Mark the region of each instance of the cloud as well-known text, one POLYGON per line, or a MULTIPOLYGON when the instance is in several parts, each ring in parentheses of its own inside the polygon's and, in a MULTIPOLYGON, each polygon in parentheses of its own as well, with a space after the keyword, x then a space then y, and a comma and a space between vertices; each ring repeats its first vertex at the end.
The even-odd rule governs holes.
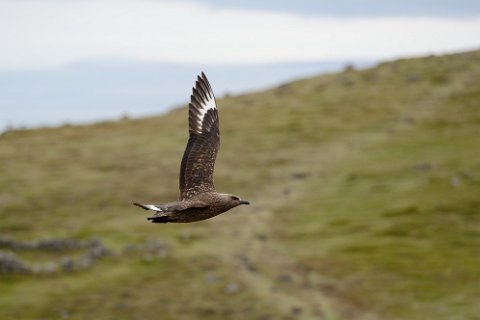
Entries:
POLYGON ((480 45, 480 16, 466 19, 413 17, 340 18, 235 9, 222 9, 194 2, 177 2, 146 0, 89 0, 71 1, 49 0, 3 0, 0 4, 0 69, 13 69, 58 67, 78 61, 100 59, 126 59, 183 63, 231 64, 340 59, 383 59, 401 56, 469 49, 480 45))

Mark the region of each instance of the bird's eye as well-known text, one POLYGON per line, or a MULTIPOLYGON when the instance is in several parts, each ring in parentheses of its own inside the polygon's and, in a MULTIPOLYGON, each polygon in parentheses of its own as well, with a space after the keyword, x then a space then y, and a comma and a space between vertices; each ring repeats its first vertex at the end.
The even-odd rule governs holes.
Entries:
POLYGON ((239 198, 235 196, 230 197, 234 200, 239 200, 239 198))

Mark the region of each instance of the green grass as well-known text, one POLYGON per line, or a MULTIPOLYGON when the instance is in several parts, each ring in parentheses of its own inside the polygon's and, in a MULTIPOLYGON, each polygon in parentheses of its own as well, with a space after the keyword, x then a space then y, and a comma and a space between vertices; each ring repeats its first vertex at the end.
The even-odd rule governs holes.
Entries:
MULTIPOLYGON (((238 194, 253 203, 207 221, 188 225, 156 225, 145 222, 146 213, 131 206, 131 202, 168 202, 177 198, 178 168, 187 137, 186 109, 175 110, 162 117, 50 129, 11 131, 0 136, 0 233, 20 241, 57 237, 80 239, 98 237, 112 252, 86 270, 36 275, 0 274, 0 318, 34 319, 192 319, 290 319, 294 318, 359 319, 479 319, 480 243, 480 161, 478 157, 480 114, 480 51, 459 54, 388 62, 367 70, 342 72, 298 81, 262 92, 219 100, 222 143, 216 167, 216 187, 220 191, 238 194), (162 240, 168 248, 168 255, 160 257, 144 248, 146 239, 162 240)), ((53 260, 74 253, 39 253, 16 250, 16 254, 27 262, 53 260)))

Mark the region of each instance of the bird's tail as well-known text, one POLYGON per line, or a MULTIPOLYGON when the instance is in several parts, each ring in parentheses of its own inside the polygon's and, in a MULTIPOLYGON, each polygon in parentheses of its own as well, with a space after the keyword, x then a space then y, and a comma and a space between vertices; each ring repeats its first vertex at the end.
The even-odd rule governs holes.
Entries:
POLYGON ((172 220, 168 213, 169 209, 167 205, 156 205, 146 204, 146 205, 138 203, 133 203, 133 204, 142 208, 146 210, 150 210, 155 211, 155 213, 152 217, 148 217, 147 220, 149 220, 153 223, 164 223, 171 222, 172 220))
POLYGON ((146 210, 150 210, 158 212, 165 212, 167 211, 165 206, 160 205, 144 204, 137 203, 133 203, 133 204, 146 210))
POLYGON ((167 216, 159 216, 155 215, 151 217, 146 218, 153 223, 165 223, 172 222, 172 221, 171 217, 167 216))

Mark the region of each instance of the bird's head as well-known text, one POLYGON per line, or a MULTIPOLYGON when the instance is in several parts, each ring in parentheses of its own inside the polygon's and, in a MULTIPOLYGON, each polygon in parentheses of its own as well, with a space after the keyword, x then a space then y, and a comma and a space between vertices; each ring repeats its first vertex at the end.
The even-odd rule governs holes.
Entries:
POLYGON ((223 194, 221 195, 223 200, 228 203, 233 207, 231 208, 241 205, 249 205, 250 203, 249 201, 243 200, 239 197, 235 195, 229 194, 223 194))

